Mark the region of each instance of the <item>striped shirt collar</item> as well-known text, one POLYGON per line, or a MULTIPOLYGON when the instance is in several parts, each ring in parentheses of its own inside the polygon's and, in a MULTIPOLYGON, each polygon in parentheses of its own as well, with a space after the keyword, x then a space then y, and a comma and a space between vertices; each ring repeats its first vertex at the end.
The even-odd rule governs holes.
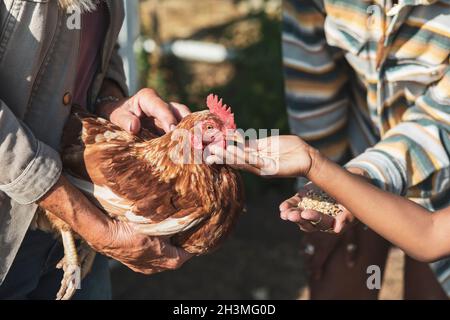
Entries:
MULTIPOLYGON (((416 6, 426 6, 434 4, 437 2, 446 3, 444 4, 450 5, 450 0, 399 0, 397 4, 392 7, 387 13, 388 16, 393 16, 399 13, 402 8, 409 6, 413 7, 416 6)), ((380 4, 378 5, 382 5, 383 1, 384 0, 379 0, 380 4)), ((372 0, 365 0, 368 2, 372 2, 372 0)), ((374 2, 379 2, 377 0, 374 2)))

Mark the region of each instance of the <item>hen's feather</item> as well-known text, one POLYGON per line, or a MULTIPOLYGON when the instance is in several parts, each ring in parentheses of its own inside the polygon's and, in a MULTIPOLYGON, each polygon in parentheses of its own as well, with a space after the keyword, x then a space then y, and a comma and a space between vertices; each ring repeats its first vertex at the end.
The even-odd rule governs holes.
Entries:
MULTIPOLYGON (((231 229, 242 209, 243 203, 242 187, 239 176, 234 170, 226 166, 208 166, 204 164, 176 164, 171 161, 169 155, 176 142, 172 141, 169 133, 161 138, 145 130, 138 136, 134 136, 105 120, 83 113, 76 113, 70 118, 64 139, 63 158, 65 168, 72 177, 70 181, 94 199, 98 205, 115 218, 135 223, 140 232, 151 235, 175 235, 172 241, 193 253, 204 253, 216 247, 220 241, 231 229), (75 136, 70 133, 78 126, 81 135, 75 136)), ((198 117, 214 116, 203 112, 184 120, 184 124, 188 126, 198 117)))

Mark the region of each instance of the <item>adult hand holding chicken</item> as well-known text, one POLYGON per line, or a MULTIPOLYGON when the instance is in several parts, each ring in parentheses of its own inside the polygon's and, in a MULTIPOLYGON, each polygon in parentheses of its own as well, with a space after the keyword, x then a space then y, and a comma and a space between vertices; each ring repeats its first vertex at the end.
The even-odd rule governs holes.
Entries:
MULTIPOLYGON (((97 106, 96 113, 109 120, 123 129, 133 134, 137 134, 140 130, 142 126, 147 127, 154 128, 161 133, 172 131, 180 120, 191 113, 187 106, 175 102, 167 103, 162 99, 154 89, 146 88, 141 90, 133 96, 129 98, 124 97, 115 102, 103 103, 97 106)), ((111 96, 116 97, 120 95, 120 92, 114 91, 111 96)))
MULTIPOLYGON (((123 263, 133 270, 142 273, 149 274, 169 269, 176 269, 192 256, 181 249, 173 246, 164 238, 136 234, 126 222, 112 220, 91 203, 86 197, 65 178, 61 176, 58 182, 39 203, 40 207, 53 213, 64 221, 96 250, 109 256, 123 263)), ((190 113, 189 109, 185 106, 177 103, 169 104, 162 100, 153 89, 143 89, 131 98, 124 98, 120 91, 115 84, 106 87, 101 94, 118 97, 117 101, 103 103, 97 106, 96 112, 130 133, 138 133, 142 126, 148 123, 152 123, 157 127, 167 132, 171 130, 182 118, 190 113)))

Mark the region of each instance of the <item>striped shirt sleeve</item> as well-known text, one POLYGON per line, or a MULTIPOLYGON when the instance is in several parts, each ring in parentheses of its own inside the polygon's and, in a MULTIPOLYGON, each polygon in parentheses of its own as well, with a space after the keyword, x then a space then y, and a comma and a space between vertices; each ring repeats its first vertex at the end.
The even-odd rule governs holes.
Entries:
POLYGON ((412 198, 432 198, 439 193, 449 195, 450 191, 450 76, 450 67, 449 66, 441 79, 428 87, 424 94, 417 99, 415 105, 407 110, 402 117, 402 122, 387 131, 380 142, 347 164, 347 166, 363 168, 376 184, 385 190, 401 195, 406 195, 412 198))
POLYGON ((287 109, 291 131, 318 149, 333 161, 342 161, 348 150, 348 145, 346 128, 348 117, 349 100, 346 88, 349 71, 343 57, 343 52, 327 44, 324 33, 324 16, 322 5, 319 1, 309 0, 284 0, 283 5, 283 30, 282 34, 283 60, 285 80, 285 90, 287 109))

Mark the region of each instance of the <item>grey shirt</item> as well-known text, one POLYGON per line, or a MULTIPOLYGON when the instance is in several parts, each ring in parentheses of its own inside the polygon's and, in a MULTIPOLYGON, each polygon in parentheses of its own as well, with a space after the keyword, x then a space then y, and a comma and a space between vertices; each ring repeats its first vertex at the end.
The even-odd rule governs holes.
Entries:
MULTIPOLYGON (((81 30, 73 27, 74 15, 62 11, 59 7, 57 1, 43 0, 3 0, 0 4, 0 284, 2 283, 12 263, 37 208, 36 202, 55 184, 61 174, 62 166, 58 151, 63 128, 70 111, 75 84, 81 30)), ((110 22, 101 51, 101 62, 90 87, 88 97, 88 106, 92 105, 105 78, 115 81, 127 95, 123 68, 116 43, 124 16, 123 3, 119 0, 106 0, 110 22)))

